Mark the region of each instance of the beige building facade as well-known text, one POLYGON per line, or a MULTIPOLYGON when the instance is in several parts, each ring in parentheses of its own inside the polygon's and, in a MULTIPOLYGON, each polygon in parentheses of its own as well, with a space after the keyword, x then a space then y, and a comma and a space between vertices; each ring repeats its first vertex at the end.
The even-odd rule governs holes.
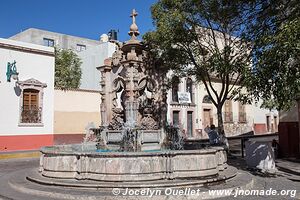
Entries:
POLYGON ((75 143, 82 142, 85 134, 88 129, 95 127, 99 127, 101 121, 100 114, 100 92, 93 90, 85 90, 81 89, 67 90, 55 89, 54 96, 54 144, 75 143))

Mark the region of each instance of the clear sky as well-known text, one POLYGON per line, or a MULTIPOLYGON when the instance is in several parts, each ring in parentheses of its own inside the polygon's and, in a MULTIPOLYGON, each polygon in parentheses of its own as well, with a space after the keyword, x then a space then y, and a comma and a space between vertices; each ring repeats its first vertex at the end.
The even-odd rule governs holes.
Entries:
POLYGON ((0 38, 7 38, 29 28, 35 28, 82 37, 98 40, 101 34, 106 33, 111 29, 119 29, 118 40, 125 41, 129 39, 128 32, 132 21, 129 16, 133 8, 135 8, 139 14, 136 21, 141 34, 153 29, 150 8, 150 6, 158 0, 0 0, 0 38))

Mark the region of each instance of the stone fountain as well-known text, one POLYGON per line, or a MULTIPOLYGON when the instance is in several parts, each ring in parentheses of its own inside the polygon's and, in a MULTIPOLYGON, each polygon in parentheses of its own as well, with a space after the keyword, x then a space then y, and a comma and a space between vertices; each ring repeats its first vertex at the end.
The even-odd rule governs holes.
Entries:
POLYGON ((149 57, 144 44, 137 37, 139 33, 136 23, 137 14, 134 9, 131 15, 132 19, 129 34, 131 39, 123 43, 116 41, 116 49, 111 58, 105 60, 104 65, 98 68, 101 73, 101 93, 102 97, 101 108, 101 127, 93 130, 97 136, 97 144, 91 143, 69 145, 46 147, 42 148, 41 153, 39 175, 31 176, 27 179, 44 184, 55 179, 57 185, 66 186, 72 183, 62 180, 75 180, 73 184, 79 184, 77 180, 90 181, 97 181, 97 187, 108 187, 106 183, 110 183, 112 187, 142 187, 138 185, 158 186, 171 185, 178 186, 192 184, 203 184, 227 179, 233 177, 236 173, 224 173, 227 169, 227 160, 226 153, 222 147, 212 147, 204 149, 190 150, 184 150, 179 145, 182 141, 174 128, 165 128, 167 107, 166 72, 149 63, 149 57), (168 145, 162 145, 166 138, 170 138, 168 145), (173 130, 171 134, 165 133, 169 130, 173 130), (162 149, 163 146, 169 146, 169 148, 162 149), (177 141, 175 146, 173 141, 177 141), (178 180, 172 182, 168 180, 178 180))
POLYGON ((143 43, 137 39, 139 32, 136 23, 137 12, 134 9, 131 15, 132 21, 129 32, 130 40, 124 43, 115 42, 117 47, 111 58, 105 60, 104 65, 98 68, 101 73, 101 93, 102 97, 101 110, 102 129, 100 138, 106 142, 112 149, 114 144, 119 143, 123 140, 124 134, 130 129, 138 129, 136 136, 137 145, 141 150, 160 149, 161 144, 163 137, 163 124, 165 124, 167 107, 166 100, 167 91, 165 89, 166 72, 159 69, 149 63, 149 57, 147 52, 143 43))

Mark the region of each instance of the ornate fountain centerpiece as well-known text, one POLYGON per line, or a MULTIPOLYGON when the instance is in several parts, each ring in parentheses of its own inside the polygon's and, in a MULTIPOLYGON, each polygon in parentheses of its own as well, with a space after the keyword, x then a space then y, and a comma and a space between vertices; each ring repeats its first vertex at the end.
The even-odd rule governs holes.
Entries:
POLYGON ((186 150, 177 147, 183 142, 178 136, 175 129, 167 126, 165 128, 167 106, 166 101, 165 79, 166 73, 150 63, 148 54, 143 43, 137 39, 139 32, 135 20, 137 14, 134 9, 131 15, 133 20, 129 30, 130 40, 124 43, 116 42, 117 48, 112 57, 106 60, 103 66, 98 68, 101 72, 102 100, 101 104, 102 126, 96 130, 98 142, 95 147, 95 143, 64 145, 41 148, 40 169, 40 174, 36 174, 27 178, 38 183, 47 184, 49 180, 54 181, 56 185, 77 187, 90 187, 94 188, 109 187, 156 187, 198 185, 224 180, 233 177, 236 173, 227 173, 226 152, 223 147, 212 147, 204 149, 186 150), (167 138, 169 142, 164 143, 168 148, 161 150, 163 138, 167 138), (157 151, 144 151, 150 149, 157 149, 157 151), (166 131, 166 137, 164 137, 164 127, 166 131), (175 182, 169 181, 177 178, 175 182))
POLYGON ((139 34, 138 27, 136 24, 136 16, 139 14, 133 9, 131 16, 133 20, 128 33, 131 38, 124 43, 115 41, 116 49, 111 58, 106 59, 103 66, 99 67, 101 74, 101 93, 102 97, 101 110, 101 115, 103 131, 101 133, 101 138, 105 140, 108 144, 120 143, 125 137, 129 138, 128 133, 134 130, 130 135, 134 134, 135 142, 139 143, 134 150, 143 149, 159 148, 162 138, 163 131, 162 126, 165 122, 166 118, 166 92, 164 88, 166 73, 161 71, 149 62, 149 55, 145 49, 145 45, 137 38, 139 34), (149 145, 143 145, 147 143, 149 145))

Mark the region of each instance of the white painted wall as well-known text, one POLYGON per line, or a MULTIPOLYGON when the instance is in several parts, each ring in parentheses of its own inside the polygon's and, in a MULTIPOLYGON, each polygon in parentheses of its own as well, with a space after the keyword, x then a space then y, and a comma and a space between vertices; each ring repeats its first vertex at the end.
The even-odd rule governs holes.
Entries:
MULTIPOLYGON (((0 48, 0 97, 0 136, 11 135, 53 134, 53 120, 54 106, 53 102, 54 94, 54 57, 52 56, 39 54, 6 48, 0 48), (42 120, 43 126, 37 127, 29 126, 31 127, 23 127, 19 126, 20 112, 20 96, 17 95, 15 91, 15 80, 11 80, 11 82, 6 82, 6 70, 8 62, 12 62, 16 61, 17 70, 19 73, 19 80, 24 81, 28 79, 33 78, 47 84, 47 88, 44 88, 43 109, 43 113, 42 120)), ((54 48, 14 41, 0 38, 0 43, 17 47, 27 48, 44 51, 52 53, 54 52, 54 48)))

